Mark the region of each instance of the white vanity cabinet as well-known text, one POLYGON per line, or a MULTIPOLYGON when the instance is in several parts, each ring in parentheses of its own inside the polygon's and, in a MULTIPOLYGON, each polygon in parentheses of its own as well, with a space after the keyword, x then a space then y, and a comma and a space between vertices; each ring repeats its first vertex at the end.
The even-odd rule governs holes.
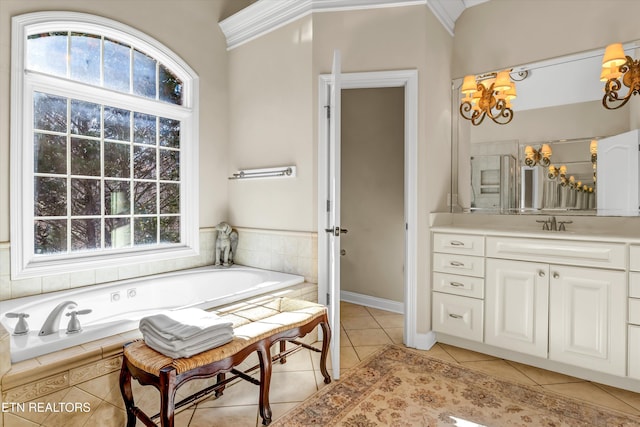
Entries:
POLYGON ((636 379, 640 379, 640 246, 631 246, 629 253, 630 257, 629 288, 628 313, 629 318, 628 333, 628 376, 636 379))
POLYGON ((491 345, 540 357, 547 358, 548 326, 549 272, 548 264, 498 259, 487 259, 486 264, 485 331, 485 342, 491 345))
POLYGON ((626 340, 624 328, 626 315, 625 311, 626 273, 622 271, 614 271, 553 265, 551 269, 549 304, 549 359, 619 376, 626 375, 626 340))
POLYGON ((480 236, 440 233, 433 233, 433 292, 432 296, 433 318, 433 327, 435 331, 475 341, 482 341, 483 335, 484 309, 483 305, 484 287, 484 237, 480 236))
POLYGON ((618 244, 557 240, 487 237, 486 320, 485 343, 606 373, 624 376, 626 371, 625 303, 626 286, 625 261, 625 245, 618 244), (597 265, 601 268, 581 267, 597 265))

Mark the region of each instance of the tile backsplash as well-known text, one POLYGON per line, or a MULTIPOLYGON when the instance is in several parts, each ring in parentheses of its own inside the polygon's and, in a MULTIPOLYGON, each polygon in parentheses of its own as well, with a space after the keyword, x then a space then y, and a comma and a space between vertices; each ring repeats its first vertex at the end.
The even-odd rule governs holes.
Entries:
POLYGON ((244 228, 236 228, 239 237, 237 251, 234 261, 239 264, 265 269, 295 274, 304 276, 306 282, 317 283, 317 233, 311 232, 278 231, 244 228))
MULTIPOLYGON (((0 241, 0 301, 16 298, 102 283, 197 267, 213 264, 215 255, 215 243, 217 235, 215 228, 202 228, 200 232, 200 256, 177 258, 173 260, 126 265, 114 267, 80 271, 69 274, 54 275, 11 281, 10 276, 10 243, 0 241)), ((235 263, 254 267, 302 275, 308 283, 317 283, 317 234, 311 232, 279 231, 243 228, 235 228, 239 235, 237 252, 234 259, 235 263)))

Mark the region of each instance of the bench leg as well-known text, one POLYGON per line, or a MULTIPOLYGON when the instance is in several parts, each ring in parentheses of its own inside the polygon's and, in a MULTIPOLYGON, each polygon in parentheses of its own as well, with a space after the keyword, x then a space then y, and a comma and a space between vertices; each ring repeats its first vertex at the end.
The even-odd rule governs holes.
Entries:
POLYGON ((263 420, 263 425, 269 425, 271 422, 272 412, 270 407, 269 398, 270 383, 272 370, 272 361, 270 351, 270 346, 265 346, 264 342, 259 345, 257 350, 260 367, 260 388, 259 405, 260 415, 263 420))
POLYGON ((160 398, 161 402, 160 407, 160 415, 161 427, 174 427, 175 394, 176 392, 175 386, 176 382, 176 371, 172 368, 163 368, 160 372, 160 398))
POLYGON ((135 427, 136 421, 136 416, 134 412, 134 407, 135 407, 131 383, 131 374, 127 367, 127 362, 124 358, 122 365, 119 378, 119 384, 122 397, 124 402, 127 416, 127 420, 126 427, 135 427))
MULTIPOLYGON (((279 346, 280 350, 280 354, 283 354, 286 350, 286 341, 282 340, 284 341, 280 341, 279 346)), ((282 364, 286 363, 286 357, 281 357, 279 361, 282 364)))
MULTIPOLYGON (((224 373, 219 373, 217 376, 217 384, 223 383, 226 378, 226 374, 224 373)), ((223 386, 216 390, 215 393, 215 397, 217 398, 223 395, 223 391, 227 387, 223 385, 223 386)))
POLYGON ((331 337, 331 333, 329 325, 327 322, 322 322, 320 323, 323 333, 323 339, 321 356, 320 363, 320 369, 322 374, 324 378, 324 383, 328 385, 331 381, 331 378, 328 372, 326 367, 327 357, 329 352, 329 348, 331 337))

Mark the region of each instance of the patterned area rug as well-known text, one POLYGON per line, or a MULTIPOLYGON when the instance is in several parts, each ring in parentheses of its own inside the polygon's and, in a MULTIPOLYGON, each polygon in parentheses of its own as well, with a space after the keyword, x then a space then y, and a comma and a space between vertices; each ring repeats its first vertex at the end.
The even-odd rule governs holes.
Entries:
POLYGON ((388 346, 359 364, 356 368, 347 372, 340 380, 323 388, 307 400, 274 422, 272 426, 290 426, 294 427, 327 426, 365 427, 376 426, 457 426, 461 427, 486 426, 494 427, 537 426, 578 426, 582 427, 607 426, 640 426, 640 418, 593 405, 504 380, 494 378, 480 372, 432 358, 401 346, 388 346))

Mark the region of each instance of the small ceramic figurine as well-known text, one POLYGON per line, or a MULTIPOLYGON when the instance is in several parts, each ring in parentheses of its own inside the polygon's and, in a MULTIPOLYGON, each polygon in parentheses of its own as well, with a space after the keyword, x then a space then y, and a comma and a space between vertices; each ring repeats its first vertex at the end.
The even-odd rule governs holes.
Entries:
POLYGON ((215 226, 217 231, 218 231, 215 250, 215 265, 221 265, 227 267, 233 264, 233 258, 236 252, 238 237, 238 233, 232 229, 230 225, 224 222, 222 222, 215 226))

